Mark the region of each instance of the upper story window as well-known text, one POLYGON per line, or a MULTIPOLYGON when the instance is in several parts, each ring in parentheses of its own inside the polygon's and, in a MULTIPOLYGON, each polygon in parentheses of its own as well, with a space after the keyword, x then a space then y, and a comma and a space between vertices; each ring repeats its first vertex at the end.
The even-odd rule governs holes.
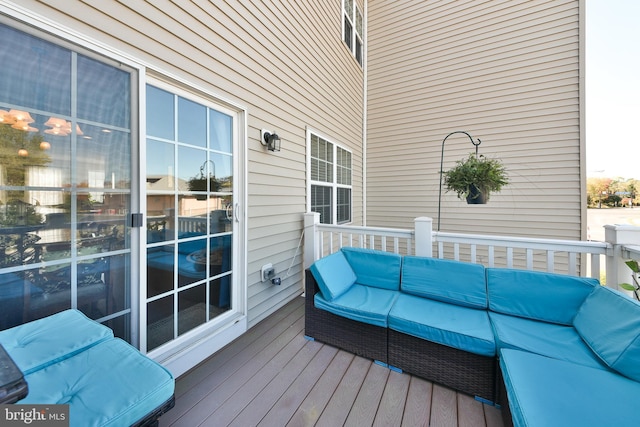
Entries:
POLYGON ((364 44, 363 39, 363 18, 361 10, 353 0, 343 0, 343 39, 346 44, 355 57, 359 64, 362 66, 363 62, 363 48, 364 44))
POLYGON ((339 224, 351 222, 352 200, 352 153, 337 145, 313 133, 308 133, 310 148, 310 189, 310 211, 320 213, 320 222, 327 224, 339 224))

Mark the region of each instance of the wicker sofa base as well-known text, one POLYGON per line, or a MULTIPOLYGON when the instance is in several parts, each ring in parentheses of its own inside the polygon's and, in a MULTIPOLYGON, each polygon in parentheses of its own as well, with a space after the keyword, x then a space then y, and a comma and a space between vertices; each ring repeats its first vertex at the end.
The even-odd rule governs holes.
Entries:
POLYGON ((415 337, 389 329, 388 334, 388 362, 390 366, 399 368, 405 371, 473 396, 479 397, 490 402, 496 402, 496 381, 497 367, 496 358, 478 355, 415 337))
POLYGON ((318 289, 315 279, 309 270, 306 270, 305 330, 305 335, 311 338, 342 349, 360 356, 387 364, 387 329, 342 317, 324 310, 317 309, 314 304, 314 296, 318 289))

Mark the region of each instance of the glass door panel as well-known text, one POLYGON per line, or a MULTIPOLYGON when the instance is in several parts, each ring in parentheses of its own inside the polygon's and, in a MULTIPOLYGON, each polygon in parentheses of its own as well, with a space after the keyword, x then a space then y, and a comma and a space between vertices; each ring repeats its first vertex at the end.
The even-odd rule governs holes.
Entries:
POLYGON ((147 85, 147 173, 147 235, 146 350, 150 351, 174 340, 193 329, 209 324, 219 316, 233 308, 232 289, 234 222, 232 216, 233 196, 233 116, 222 112, 205 100, 193 100, 152 85, 147 85))
POLYGON ((132 71, 70 50, 4 25, 0 24, 0 37, 7 48, 0 50, 0 159, 0 301, 7 310, 0 318, 0 330, 71 308, 78 308, 88 316, 112 327, 116 335, 130 340, 131 299, 130 278, 130 230, 126 222, 131 209, 132 146, 131 123, 131 91, 132 71))

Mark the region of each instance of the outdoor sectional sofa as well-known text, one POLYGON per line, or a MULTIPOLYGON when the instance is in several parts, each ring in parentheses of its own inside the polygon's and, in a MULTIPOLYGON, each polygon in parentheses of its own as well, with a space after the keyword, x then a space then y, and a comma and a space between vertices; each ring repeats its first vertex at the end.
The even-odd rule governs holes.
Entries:
POLYGON ((400 371, 405 371, 502 406, 506 425, 522 426, 640 426, 640 414, 626 396, 640 396, 640 304, 617 291, 602 286, 594 279, 541 272, 485 267, 481 265, 426 257, 406 256, 358 248, 344 248, 315 262, 306 272, 306 336, 344 349, 400 371))
POLYGON ((3 373, 10 372, 16 376, 9 389, 1 391, 2 403, 14 403, 28 405, 68 405, 68 420, 71 426, 155 426, 159 417, 174 406, 174 378, 170 372, 121 339, 115 338, 111 329, 88 318, 78 310, 69 309, 62 312, 9 329, 0 331, 0 344, 10 358, 2 361, 3 373))

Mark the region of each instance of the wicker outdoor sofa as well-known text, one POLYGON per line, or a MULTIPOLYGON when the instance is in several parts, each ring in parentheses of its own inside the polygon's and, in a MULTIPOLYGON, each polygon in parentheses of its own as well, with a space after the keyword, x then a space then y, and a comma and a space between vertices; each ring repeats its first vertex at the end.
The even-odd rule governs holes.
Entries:
POLYGON ((476 264, 422 257, 406 256, 358 248, 344 248, 315 262, 306 272, 306 298, 305 335, 373 360, 392 369, 411 373, 471 395, 483 401, 501 404, 506 425, 527 426, 563 426, 640 425, 640 414, 620 396, 640 394, 640 304, 616 291, 600 286, 598 280, 550 273, 485 267, 476 264))

